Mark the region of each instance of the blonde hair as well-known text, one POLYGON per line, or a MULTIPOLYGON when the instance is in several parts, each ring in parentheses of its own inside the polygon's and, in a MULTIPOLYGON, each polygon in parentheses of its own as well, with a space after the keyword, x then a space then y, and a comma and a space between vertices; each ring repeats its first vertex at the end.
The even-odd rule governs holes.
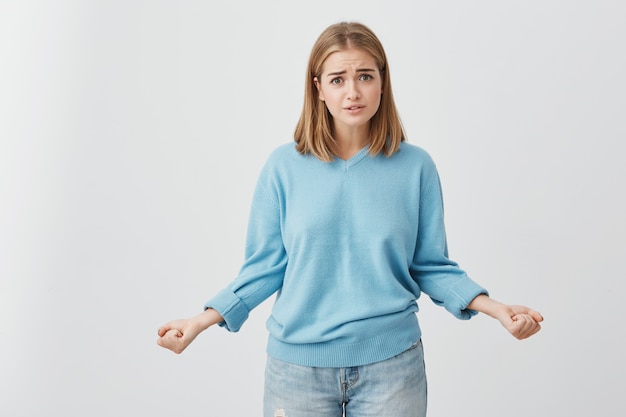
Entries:
POLYGON ((383 154, 389 156, 396 152, 406 136, 393 99, 388 65, 386 55, 381 43, 372 30, 362 24, 354 22, 342 22, 331 25, 320 34, 311 51, 307 68, 303 109, 294 133, 296 148, 301 154, 311 154, 323 161, 332 161, 336 154, 336 143, 332 131, 332 117, 329 113, 324 102, 319 99, 314 79, 321 76, 323 64, 329 55, 335 52, 352 48, 358 48, 368 53, 374 58, 382 78, 382 93, 380 106, 370 122, 370 137, 371 141, 369 151, 371 155, 383 154))

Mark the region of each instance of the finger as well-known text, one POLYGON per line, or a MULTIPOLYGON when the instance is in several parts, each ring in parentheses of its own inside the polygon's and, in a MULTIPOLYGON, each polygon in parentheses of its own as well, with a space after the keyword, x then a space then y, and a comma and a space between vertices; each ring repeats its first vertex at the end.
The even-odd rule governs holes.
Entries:
POLYGON ((184 348, 184 344, 182 340, 182 333, 176 329, 171 329, 161 337, 157 339, 157 344, 162 347, 166 348, 176 353, 181 353, 184 348))
POLYGON ((541 327, 534 319, 530 314, 520 314, 515 316, 515 328, 514 336, 520 340, 524 339, 531 336, 539 331, 541 327))
POLYGON ((535 329, 535 328, 539 329, 541 327, 539 323, 539 322, 543 320, 543 317, 537 312, 532 311, 527 314, 518 315, 526 324, 527 327, 535 329), (536 312, 536 315, 531 314, 536 312))
POLYGON ((173 329, 181 329, 182 325, 180 320, 173 320, 175 321, 170 321, 164 324, 158 328, 158 335, 162 337, 163 336, 169 331, 173 329))
POLYGON ((171 329, 166 332, 166 336, 168 336, 174 339, 182 338, 183 334, 180 330, 176 329, 171 329))
POLYGON ((530 328, 524 330, 518 337, 519 340, 522 340, 527 338, 533 335, 539 331, 540 329, 541 328, 537 325, 530 328))
POLYGON ((536 322, 532 318, 529 314, 518 314, 513 317, 513 325, 511 331, 513 336, 520 340, 528 337, 531 333, 534 326, 536 322))
POLYGON ((163 338, 164 337, 158 337, 157 340, 157 344, 162 347, 164 348, 168 348, 168 347, 165 342, 163 338))
POLYGON ((179 341, 179 339, 184 335, 177 329, 168 329, 162 337, 162 338, 166 344, 170 345, 179 341))
POLYGON ((537 311, 524 306, 516 306, 516 310, 513 310, 518 314, 526 314, 533 318, 533 320, 539 322, 543 321, 543 316, 537 311))
POLYGON ((157 344, 162 347, 167 348, 169 349, 170 347, 171 342, 170 338, 167 337, 167 334, 163 334, 163 335, 157 338, 157 344))
POLYGON ((187 344, 183 338, 183 333, 176 329, 172 329, 167 332, 165 337, 167 338, 168 342, 169 349, 173 351, 174 353, 179 354, 184 350, 187 344))
POLYGON ((174 328, 173 323, 171 322, 167 322, 159 327, 158 330, 158 334, 161 338, 162 337, 170 330, 174 328))
POLYGON ((528 314, 538 323, 543 321, 544 319, 542 315, 542 314, 537 311, 533 310, 529 310, 528 314))

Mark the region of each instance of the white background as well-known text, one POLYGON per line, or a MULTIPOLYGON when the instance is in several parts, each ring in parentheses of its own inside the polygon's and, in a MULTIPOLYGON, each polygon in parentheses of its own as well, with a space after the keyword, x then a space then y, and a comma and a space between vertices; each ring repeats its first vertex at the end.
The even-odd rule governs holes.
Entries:
POLYGON ((330 23, 353 19, 370 25, 387 49, 396 100, 411 143, 427 148, 437 162, 443 182, 450 255, 498 300, 529 305, 543 312, 546 320, 542 332, 525 342, 512 339, 498 323, 484 315, 462 323, 424 297, 420 301, 429 387, 429 416, 624 416, 623 302, 626 221, 624 150, 626 105, 626 6, 618 0, 344 1, 1 1, 0 5, 0 413, 4 416, 260 416, 267 318, 272 300, 261 305, 237 335, 212 327, 179 356, 156 346, 156 329, 163 322, 200 313, 203 302, 231 281, 240 267, 250 199, 258 171, 272 148, 289 141, 301 108, 306 60, 317 35, 330 23))

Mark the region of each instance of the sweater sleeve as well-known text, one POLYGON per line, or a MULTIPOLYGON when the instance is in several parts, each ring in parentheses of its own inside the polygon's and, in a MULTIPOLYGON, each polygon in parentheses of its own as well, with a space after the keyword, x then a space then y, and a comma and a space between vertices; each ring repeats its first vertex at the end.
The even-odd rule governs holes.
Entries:
POLYGON ((477 314, 474 310, 467 309, 468 304, 479 294, 488 294, 488 291, 476 283, 459 267, 457 263, 448 258, 447 240, 445 231, 443 201, 440 180, 433 163, 430 170, 423 177, 420 195, 419 219, 417 243, 415 253, 410 268, 411 275, 418 284, 421 290, 429 296, 435 304, 443 306, 458 319, 468 319, 477 314))
POLYGON ((213 308, 225 319, 220 325, 230 331, 237 332, 248 317, 250 311, 277 291, 282 285, 287 262, 287 258, 281 234, 279 206, 275 198, 269 194, 263 183, 259 180, 253 195, 247 233, 245 249, 245 260, 237 277, 225 288, 205 303, 205 309, 213 308))

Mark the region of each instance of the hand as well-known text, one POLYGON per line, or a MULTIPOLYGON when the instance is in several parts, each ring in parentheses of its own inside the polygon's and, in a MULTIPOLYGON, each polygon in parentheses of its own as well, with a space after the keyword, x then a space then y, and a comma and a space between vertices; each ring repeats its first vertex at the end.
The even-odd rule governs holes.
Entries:
POLYGON ((196 337, 202 330, 201 328, 195 325, 191 319, 183 319, 179 320, 175 320, 167 323, 158 329, 158 335, 157 344, 162 347, 166 348, 178 354, 182 353, 185 349, 196 337))
POLYGON ((541 328, 539 323, 543 321, 542 315, 538 312, 524 306, 514 305, 506 305, 490 298, 484 294, 476 296, 469 304, 467 308, 484 313, 499 320, 502 325, 515 337, 520 340, 527 338, 538 332, 541 328))
POLYGON ((527 338, 535 334, 541 329, 541 325, 539 323, 543 321, 542 314, 527 307, 514 305, 516 306, 503 305, 500 313, 496 317, 507 330, 515 337, 520 340, 527 338))
POLYGON ((178 354, 184 351, 191 342, 203 331, 212 325, 220 322, 224 320, 218 312, 209 308, 202 313, 190 319, 182 319, 171 321, 162 326, 158 330, 158 335, 157 344, 178 354))

